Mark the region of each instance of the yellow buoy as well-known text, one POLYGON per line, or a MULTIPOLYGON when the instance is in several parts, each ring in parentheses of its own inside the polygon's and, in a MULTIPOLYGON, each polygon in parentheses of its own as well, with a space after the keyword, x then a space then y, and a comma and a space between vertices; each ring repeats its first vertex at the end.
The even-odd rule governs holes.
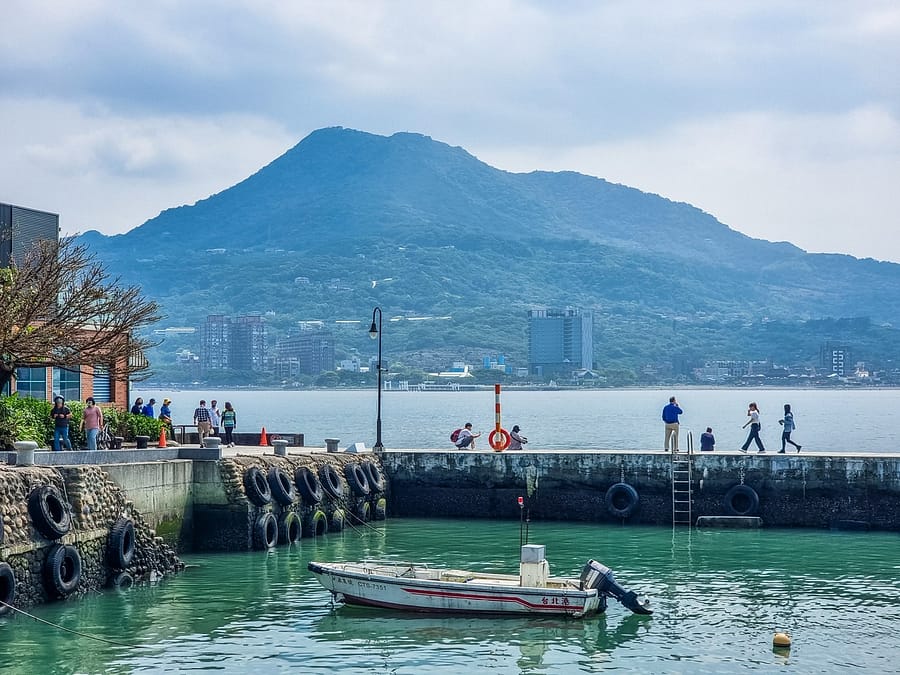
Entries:
POLYGON ((787 633, 779 632, 774 635, 773 642, 773 646, 782 648, 786 647, 790 647, 792 642, 790 637, 787 633))

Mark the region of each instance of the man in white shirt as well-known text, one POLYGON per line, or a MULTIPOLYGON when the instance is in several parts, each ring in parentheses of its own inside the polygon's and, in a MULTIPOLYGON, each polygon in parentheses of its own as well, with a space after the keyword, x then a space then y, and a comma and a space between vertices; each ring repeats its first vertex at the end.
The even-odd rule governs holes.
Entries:
POLYGON ((459 449, 475 449, 475 439, 481 435, 481 432, 474 434, 471 432, 472 424, 468 421, 459 434, 455 446, 459 449))

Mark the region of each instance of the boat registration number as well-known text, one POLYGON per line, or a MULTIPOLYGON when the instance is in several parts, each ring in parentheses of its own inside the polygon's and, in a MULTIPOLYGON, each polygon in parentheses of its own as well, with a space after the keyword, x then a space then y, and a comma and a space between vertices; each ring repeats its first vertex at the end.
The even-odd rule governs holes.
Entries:
POLYGON ((335 583, 351 586, 356 586, 360 588, 372 589, 382 591, 387 590, 387 586, 383 584, 359 580, 357 580, 339 577, 335 577, 335 583))
POLYGON ((542 604, 550 606, 566 606, 570 605, 569 598, 565 597, 542 597, 542 604))

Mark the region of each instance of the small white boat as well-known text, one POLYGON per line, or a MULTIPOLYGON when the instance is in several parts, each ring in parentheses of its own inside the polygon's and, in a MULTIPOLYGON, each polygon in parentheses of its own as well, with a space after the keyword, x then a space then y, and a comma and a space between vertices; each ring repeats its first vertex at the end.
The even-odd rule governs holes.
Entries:
POLYGON ((583 568, 580 578, 550 577, 548 564, 544 557, 544 545, 524 545, 519 575, 486 573, 431 567, 425 564, 390 561, 370 561, 337 563, 309 562, 308 568, 336 602, 422 612, 507 615, 567 616, 578 618, 606 611, 606 596, 615 598, 634 613, 650 615, 649 602, 616 584, 611 569, 592 559, 583 568))

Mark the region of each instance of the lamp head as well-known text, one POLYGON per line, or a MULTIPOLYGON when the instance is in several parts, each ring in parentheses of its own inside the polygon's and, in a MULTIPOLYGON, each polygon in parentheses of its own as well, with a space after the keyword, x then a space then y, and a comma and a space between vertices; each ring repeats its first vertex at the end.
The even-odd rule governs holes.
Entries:
POLYGON ((370 338, 375 339, 378 337, 378 330, 375 321, 373 320, 369 330, 369 334, 370 338))

